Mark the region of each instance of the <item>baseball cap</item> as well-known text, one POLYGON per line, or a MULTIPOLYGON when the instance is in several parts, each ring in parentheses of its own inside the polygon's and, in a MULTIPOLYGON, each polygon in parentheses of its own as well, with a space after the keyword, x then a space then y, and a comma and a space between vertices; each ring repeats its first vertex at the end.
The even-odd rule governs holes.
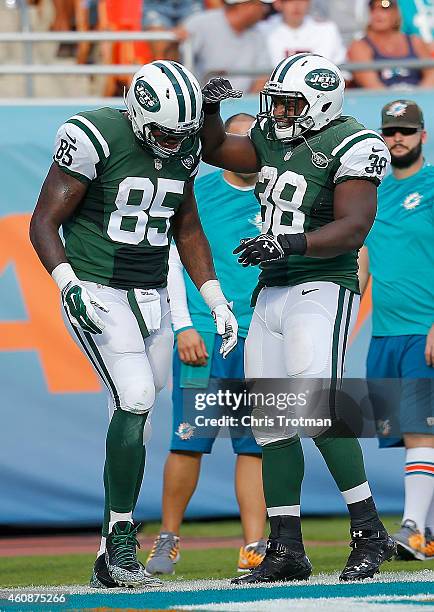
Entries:
POLYGON ((382 128, 389 127, 395 127, 424 128, 424 120, 422 111, 418 105, 413 100, 403 100, 401 99, 390 102, 383 107, 381 115, 382 119, 382 128))

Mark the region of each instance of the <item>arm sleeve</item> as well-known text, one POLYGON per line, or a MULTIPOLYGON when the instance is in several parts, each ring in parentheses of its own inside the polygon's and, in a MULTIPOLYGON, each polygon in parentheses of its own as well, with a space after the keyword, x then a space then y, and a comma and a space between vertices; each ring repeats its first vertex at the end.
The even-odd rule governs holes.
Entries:
POLYGON ((339 159, 339 165, 334 177, 334 182, 337 184, 344 181, 354 179, 363 179, 372 181, 378 186, 383 179, 390 163, 390 154, 384 141, 378 137, 367 134, 365 138, 357 142, 348 148, 343 147, 341 155, 339 159))
POLYGON ((97 174, 97 165, 100 161, 99 155, 94 145, 87 134, 79 127, 72 123, 67 122, 60 126, 57 132, 55 141, 53 159, 62 170, 85 183, 88 183, 96 178, 97 174))
POLYGON ((168 289, 173 327, 175 332, 183 328, 189 327, 193 326, 189 311, 183 271, 184 269, 178 252, 176 247, 173 243, 170 247, 169 256, 168 289))

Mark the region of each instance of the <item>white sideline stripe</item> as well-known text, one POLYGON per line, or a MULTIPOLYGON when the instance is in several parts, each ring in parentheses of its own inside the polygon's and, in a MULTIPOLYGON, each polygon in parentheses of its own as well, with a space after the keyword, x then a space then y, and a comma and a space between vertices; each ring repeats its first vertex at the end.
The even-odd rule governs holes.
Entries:
MULTIPOLYGON (((199 593, 203 590, 215 590, 217 598, 219 591, 228 592, 228 579, 202 579, 200 580, 189 580, 166 582, 160 587, 153 588, 151 592, 175 592, 179 593, 194 592, 199 593)), ((107 589, 100 590, 84 585, 69 585, 52 586, 48 585, 34 585, 26 587, 0 588, 0 597, 6 598, 12 593, 29 593, 42 592, 72 594, 76 595, 107 594, 107 589)), ((421 591, 425 592, 424 583, 432 583, 434 579, 434 571, 427 569, 422 570, 410 571, 383 572, 375 576, 369 582, 381 584, 399 582, 420 583, 421 591)), ((291 583, 309 590, 311 585, 339 585, 338 571, 327 574, 323 573, 312 577, 307 581, 291 583)), ((125 596, 125 589, 112 589, 114 596, 118 595, 125 596)), ((261 589, 274 589, 276 585, 272 583, 266 584, 261 584, 261 589)), ((149 588, 144 587, 140 589, 135 589, 133 593, 149 593, 149 588)), ((357 594, 358 584, 353 584, 355 596, 357 594)), ((204 603, 195 608, 205 609, 204 603)), ((384 597, 388 599, 395 597, 393 595, 384 597)), ((218 604, 220 611, 223 604, 218 604)), ((384 596, 373 596, 377 599, 384 596)), ((243 587, 236 587, 237 591, 243 587)), ((247 594, 249 587, 245 587, 247 594)), ((399 596, 400 600, 406 596, 399 596)))
POLYGON ((101 145, 104 153, 106 157, 109 157, 110 153, 109 147, 107 142, 104 138, 101 133, 96 127, 93 123, 86 118, 80 115, 75 115, 70 119, 74 119, 78 121, 83 123, 84 125, 90 129, 101 145))
POLYGON ((377 137, 377 140, 380 136, 375 131, 371 130, 362 130, 360 131, 355 133, 347 137, 338 145, 333 149, 332 154, 334 156, 352 140, 357 138, 363 135, 369 135, 369 134, 377 137))
POLYGON ((285 516, 295 516, 300 517, 300 505, 293 505, 291 506, 283 506, 267 508, 267 512, 269 517, 278 516, 282 515, 285 516))
POLYGON ((364 500, 372 496, 372 494, 368 483, 367 481, 355 487, 348 490, 342 492, 342 496, 343 496, 346 503, 349 504, 356 503, 364 500))

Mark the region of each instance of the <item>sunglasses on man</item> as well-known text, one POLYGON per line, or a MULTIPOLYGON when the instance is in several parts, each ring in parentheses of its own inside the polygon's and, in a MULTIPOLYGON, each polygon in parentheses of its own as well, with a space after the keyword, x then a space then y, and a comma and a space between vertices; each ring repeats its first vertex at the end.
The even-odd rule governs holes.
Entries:
POLYGON ((398 131, 401 135, 406 136, 414 135, 418 132, 421 131, 420 128, 404 127, 384 127, 381 131, 383 136, 388 137, 393 137, 398 131))

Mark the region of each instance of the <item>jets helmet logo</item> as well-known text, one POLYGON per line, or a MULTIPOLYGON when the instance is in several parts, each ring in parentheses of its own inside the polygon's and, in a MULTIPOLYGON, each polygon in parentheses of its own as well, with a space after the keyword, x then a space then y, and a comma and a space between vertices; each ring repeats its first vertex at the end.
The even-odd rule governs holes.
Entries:
POLYGON ((134 93, 137 100, 140 105, 147 110, 151 112, 157 112, 160 110, 161 106, 160 102, 156 93, 149 83, 143 80, 138 79, 135 84, 134 89, 134 93))
POLYGON ((340 83, 340 79, 338 75, 334 72, 328 69, 323 68, 313 70, 308 73, 305 78, 305 83, 314 89, 322 91, 332 91, 338 88, 340 83))

